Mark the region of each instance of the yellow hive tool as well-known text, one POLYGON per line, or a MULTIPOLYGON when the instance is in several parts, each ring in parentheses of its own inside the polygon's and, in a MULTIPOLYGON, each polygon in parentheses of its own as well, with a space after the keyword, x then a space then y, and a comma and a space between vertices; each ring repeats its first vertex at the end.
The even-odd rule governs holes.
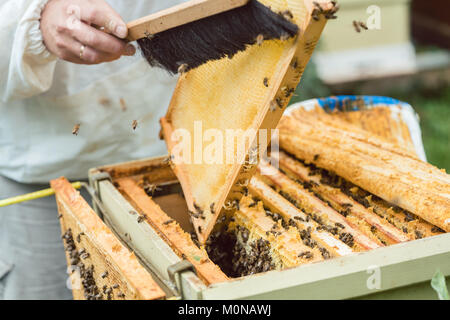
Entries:
MULTIPOLYGON (((35 192, 18 196, 6 199, 0 200, 0 207, 5 207, 11 205, 29 201, 54 195, 55 193, 53 189, 51 188, 47 188, 49 189, 42 190, 35 192)), ((75 182, 71 185, 76 189, 80 189, 82 186, 82 182, 75 182)))

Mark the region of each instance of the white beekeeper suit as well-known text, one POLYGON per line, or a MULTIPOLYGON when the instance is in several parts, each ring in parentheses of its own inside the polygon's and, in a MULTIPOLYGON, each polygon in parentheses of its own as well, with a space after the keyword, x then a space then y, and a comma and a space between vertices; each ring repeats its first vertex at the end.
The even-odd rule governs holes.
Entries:
MULTIPOLYGON (((0 199, 36 190, 52 179, 63 175, 70 179, 86 179, 88 169, 100 165, 165 154, 166 150, 164 143, 158 140, 159 119, 166 111, 175 85, 176 79, 160 69, 151 69, 138 52, 135 57, 122 57, 119 61, 92 66, 77 65, 57 59, 44 46, 39 23, 41 12, 48 0, 3 0, 0 9, 0 72, 0 199), (73 126, 81 123, 78 137, 72 134, 73 126), (138 128, 134 131, 132 127, 133 120, 138 120, 138 128)), ((70 297, 70 292, 65 286, 67 275, 54 197, 0 209, 0 299, 56 299, 70 297)), ((126 22, 173 5, 183 1, 177 0, 109 0, 109 4, 119 13, 126 22)))

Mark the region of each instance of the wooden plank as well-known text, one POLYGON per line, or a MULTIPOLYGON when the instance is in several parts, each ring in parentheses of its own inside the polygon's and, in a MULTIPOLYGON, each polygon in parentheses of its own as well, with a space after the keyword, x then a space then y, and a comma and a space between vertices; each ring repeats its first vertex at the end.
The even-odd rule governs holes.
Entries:
POLYGON ((202 19, 230 10, 240 7, 246 4, 249 0, 191 0, 175 6, 138 19, 127 24, 128 30, 128 40, 132 41, 152 35, 202 19))
MULTIPOLYGON (((244 158, 254 146, 254 142, 258 144, 258 151, 266 150, 272 134, 271 130, 276 127, 297 86, 326 23, 325 16, 319 15, 318 21, 312 19, 314 7, 312 0, 259 0, 276 12, 288 10, 292 13, 294 22, 301 28, 298 37, 284 41, 278 40, 265 41, 260 45, 254 45, 237 54, 232 58, 209 62, 204 65, 181 76, 172 99, 167 115, 161 121, 165 140, 173 157, 174 170, 182 186, 190 212, 201 211, 203 217, 192 219, 200 242, 205 243, 219 216, 226 211, 235 210, 227 203, 236 203, 242 197, 242 181, 248 181, 254 171, 254 166, 243 166, 244 162, 239 152, 231 151, 227 142, 218 148, 222 155, 228 157, 211 164, 201 159, 199 163, 196 159, 203 152, 195 144, 203 130, 212 129, 226 137, 230 128, 237 134, 230 143, 235 146, 234 138, 242 139, 237 143, 238 148, 242 147, 244 158), (180 133, 179 128, 190 134, 191 143, 182 154, 177 149, 179 138, 173 136, 173 132, 180 133), (262 129, 269 130, 261 137, 262 129), (197 129, 200 122, 203 129, 197 129), (246 132, 240 135, 239 130, 246 132), (231 154, 233 159, 227 159, 231 154)), ((325 10, 331 10, 332 3, 319 1, 325 10)))
POLYGON ((74 271, 71 276, 74 287, 73 291, 75 299, 119 299, 148 300, 163 299, 166 295, 156 283, 151 276, 139 263, 135 255, 124 246, 101 220, 87 203, 64 177, 51 181, 51 186, 55 191, 59 211, 62 216, 62 229, 67 252, 67 260, 70 269, 74 271))
POLYGON ((174 250, 180 257, 183 257, 193 264, 199 277, 208 284, 216 283, 220 282, 227 281, 228 277, 221 271, 219 267, 210 260, 205 250, 197 247, 192 240, 190 235, 183 231, 179 224, 167 215, 145 192, 142 188, 140 188, 134 180, 129 178, 123 178, 116 181, 120 191, 130 202, 138 212, 142 218, 146 220, 174 250))

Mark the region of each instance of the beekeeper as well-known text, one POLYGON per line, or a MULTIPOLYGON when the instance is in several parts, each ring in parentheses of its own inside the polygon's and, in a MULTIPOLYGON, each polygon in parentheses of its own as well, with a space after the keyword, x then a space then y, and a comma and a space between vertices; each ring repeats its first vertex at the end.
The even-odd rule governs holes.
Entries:
MULTIPOLYGON (((126 22, 173 5, 182 0, 109 0, 4 0, 0 6, 0 99, 0 200, 48 187, 48 181, 63 175, 72 180, 86 179, 89 167, 166 154, 165 144, 158 139, 159 119, 166 111, 176 81, 163 70, 150 68, 133 46, 121 40, 127 36, 126 22), (139 124, 135 131, 131 126, 134 120, 139 124), (71 133, 75 129, 79 135, 71 133)), ((69 299, 72 295, 66 284, 68 277, 55 201, 54 197, 31 202, 0 208, 0 299, 69 299)))

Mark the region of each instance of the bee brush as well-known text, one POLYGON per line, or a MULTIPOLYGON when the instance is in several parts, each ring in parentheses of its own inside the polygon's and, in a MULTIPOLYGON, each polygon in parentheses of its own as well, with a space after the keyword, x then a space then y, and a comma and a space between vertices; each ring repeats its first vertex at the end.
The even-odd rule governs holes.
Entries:
POLYGON ((161 67, 173 74, 191 70, 211 60, 217 60, 225 57, 232 58, 237 52, 245 50, 247 46, 267 40, 276 39, 287 39, 295 36, 299 29, 297 25, 290 21, 293 15, 288 12, 282 13, 276 13, 256 0, 191 0, 176 6, 139 19, 128 24, 129 33, 128 40, 132 41, 137 40, 144 56, 151 66, 161 67))

